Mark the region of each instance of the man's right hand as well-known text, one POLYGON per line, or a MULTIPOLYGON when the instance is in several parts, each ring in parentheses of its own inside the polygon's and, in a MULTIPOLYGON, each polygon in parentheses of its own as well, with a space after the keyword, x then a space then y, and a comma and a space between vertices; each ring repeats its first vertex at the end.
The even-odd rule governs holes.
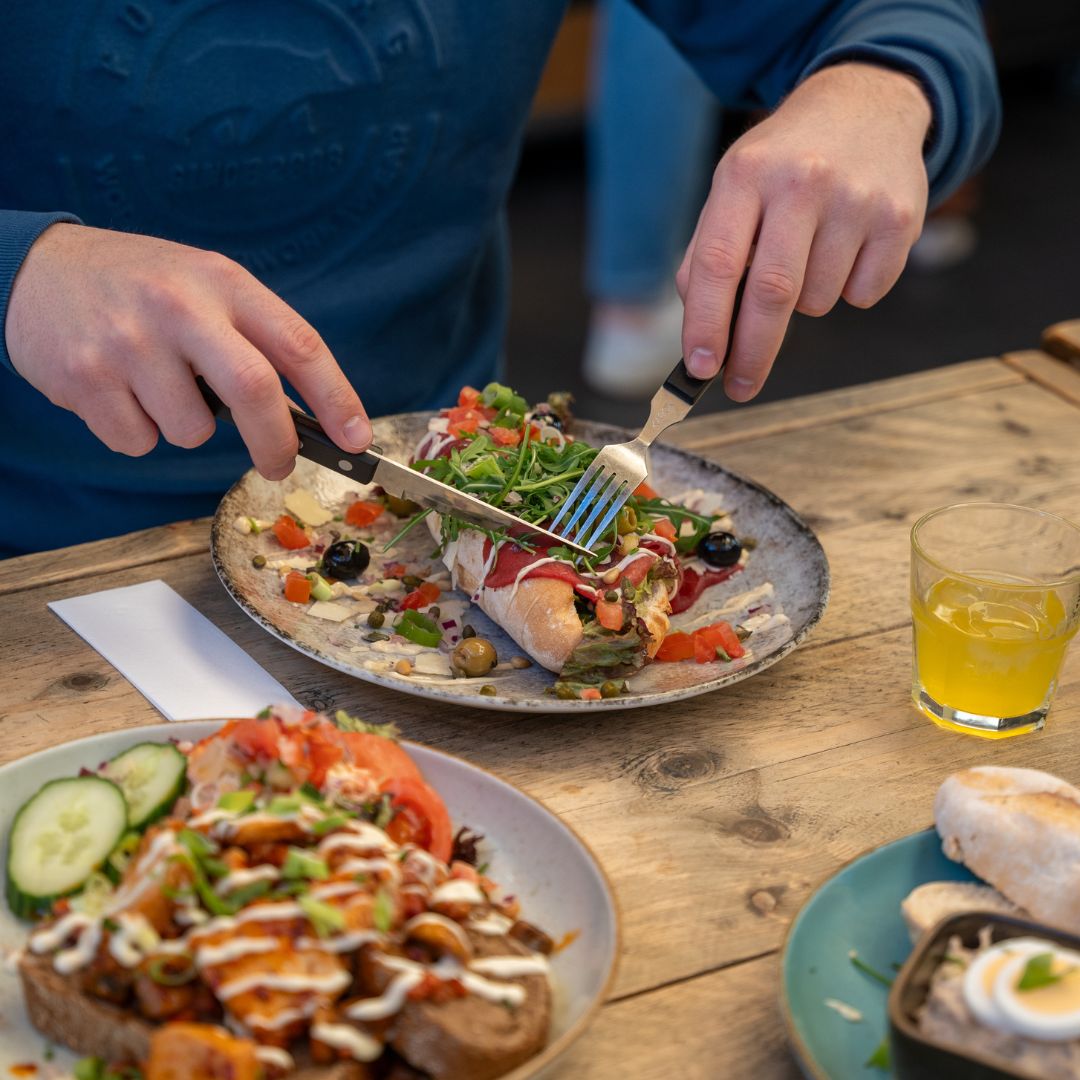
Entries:
POLYGON ((256 467, 268 480, 282 479, 292 471, 298 443, 279 376, 285 376, 309 403, 328 434, 344 449, 358 453, 371 442, 371 427, 362 404, 317 332, 298 314, 238 264, 221 255, 154 238, 62 223, 49 227, 33 245, 15 279, 4 327, 9 354, 18 373, 57 405, 76 413, 110 449, 137 457, 151 451, 160 435, 175 445, 191 449, 212 436, 215 422, 194 381, 202 375, 230 408, 256 467))

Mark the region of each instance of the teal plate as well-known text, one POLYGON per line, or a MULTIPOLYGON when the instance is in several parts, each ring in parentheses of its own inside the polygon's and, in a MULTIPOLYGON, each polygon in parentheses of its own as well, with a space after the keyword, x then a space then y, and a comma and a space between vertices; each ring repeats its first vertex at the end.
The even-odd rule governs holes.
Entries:
POLYGON ((978 881, 966 868, 945 858, 936 830, 930 829, 884 845, 856 858, 818 888, 800 910, 789 931, 782 960, 782 1010, 792 1048, 803 1073, 812 1080, 883 1080, 892 1073, 865 1064, 887 1033, 887 986, 854 967, 849 957, 850 949, 877 971, 891 977, 912 949, 899 904, 913 888, 931 881, 978 881), (850 1022, 824 1003, 830 998, 855 1008, 864 1016, 862 1022, 850 1022))

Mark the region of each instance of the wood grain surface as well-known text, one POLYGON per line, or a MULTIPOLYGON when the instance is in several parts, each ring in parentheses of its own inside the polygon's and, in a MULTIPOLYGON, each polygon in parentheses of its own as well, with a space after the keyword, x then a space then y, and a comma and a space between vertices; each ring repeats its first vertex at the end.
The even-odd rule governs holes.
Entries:
POLYGON ((930 823, 932 795, 943 777, 958 767, 989 761, 1043 767, 1080 782, 1080 661, 1068 661, 1058 701, 1044 733, 994 744, 941 732, 915 712, 909 701, 908 530, 918 514, 966 498, 1016 501, 1071 514, 1080 495, 1080 396, 1043 361, 1080 380, 1080 374, 1045 354, 1010 354, 881 383, 690 421, 677 440, 772 488, 808 519, 821 536, 833 570, 833 598, 823 623, 802 649, 750 681, 664 710, 564 717, 478 713, 458 706, 439 709, 324 668, 265 634, 234 606, 214 575, 207 551, 208 522, 193 522, 0 564, 0 762, 80 736, 159 720, 153 709, 120 675, 46 609, 49 600, 157 578, 167 581, 306 703, 397 722, 407 736, 459 753, 515 782, 565 817, 593 847, 612 878, 624 917, 624 956, 610 1002, 557 1075, 561 1077, 790 1077, 796 1075, 778 1015, 777 953, 790 920, 811 891, 850 857, 930 823))

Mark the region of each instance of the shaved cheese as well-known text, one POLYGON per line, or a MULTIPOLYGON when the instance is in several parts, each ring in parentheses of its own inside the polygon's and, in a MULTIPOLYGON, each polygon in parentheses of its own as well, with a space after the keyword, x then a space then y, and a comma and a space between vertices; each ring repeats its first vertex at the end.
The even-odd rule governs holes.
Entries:
POLYGON ((296 518, 305 524, 317 528, 332 520, 333 514, 322 506, 308 490, 300 488, 288 493, 284 499, 285 508, 296 518))
POLYGON ((357 613, 355 608, 330 601, 316 601, 308 610, 308 614, 328 621, 340 623, 357 613))

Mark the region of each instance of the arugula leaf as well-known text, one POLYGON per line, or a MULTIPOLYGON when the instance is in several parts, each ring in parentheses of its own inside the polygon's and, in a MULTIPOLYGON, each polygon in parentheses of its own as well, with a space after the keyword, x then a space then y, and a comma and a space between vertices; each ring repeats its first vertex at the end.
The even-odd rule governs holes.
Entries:
POLYGON ((604 629, 597 621, 585 625, 582 639, 564 665, 560 677, 560 682, 599 683, 615 677, 629 674, 641 667, 644 659, 645 645, 636 627, 632 625, 621 633, 604 629))
POLYGON ((853 948, 848 955, 850 961, 854 967, 864 973, 886 986, 891 986, 894 980, 885 975, 860 958, 856 951, 853 948))

